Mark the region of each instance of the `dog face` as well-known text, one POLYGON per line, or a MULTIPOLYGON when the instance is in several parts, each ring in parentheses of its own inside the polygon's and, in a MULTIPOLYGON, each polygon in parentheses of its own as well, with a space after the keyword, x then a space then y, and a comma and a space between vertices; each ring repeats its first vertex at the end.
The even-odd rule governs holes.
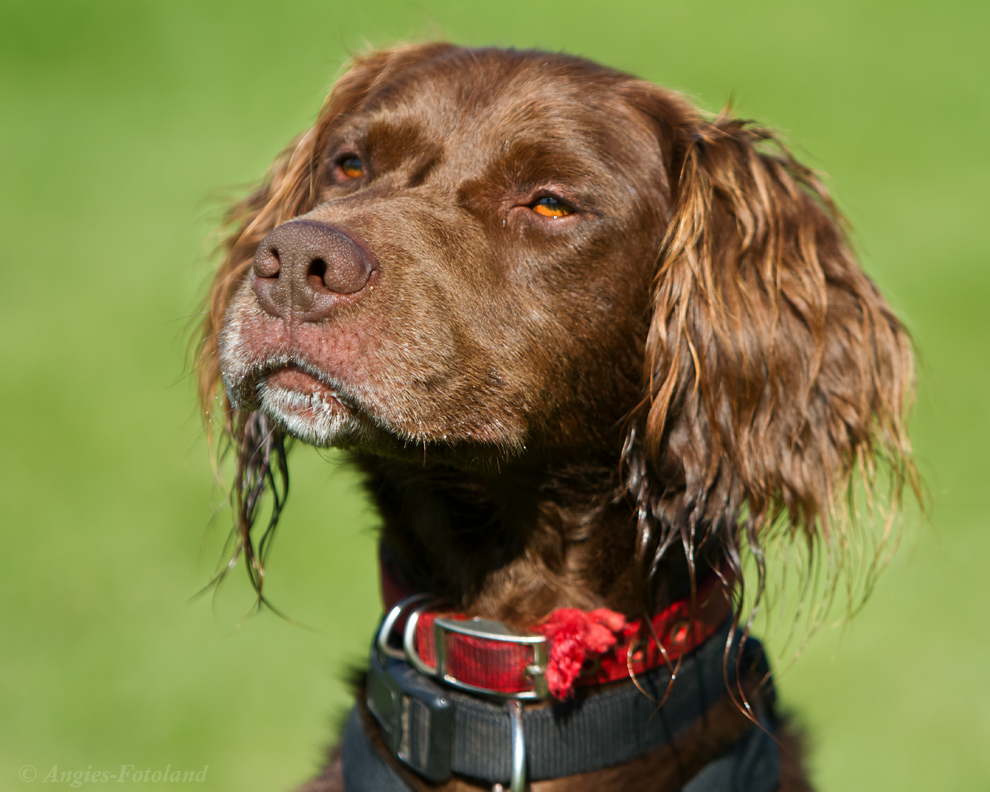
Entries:
POLYGON ((219 344, 223 383, 235 407, 259 407, 290 432, 315 445, 352 445, 386 454, 421 453, 423 445, 491 447, 510 456, 528 449, 591 448, 632 409, 638 397, 653 266, 662 238, 667 196, 655 187, 667 181, 657 139, 645 117, 616 94, 619 75, 573 58, 442 49, 390 64, 359 65, 335 93, 305 144, 312 148, 304 202, 291 220, 266 235, 230 299, 219 344))

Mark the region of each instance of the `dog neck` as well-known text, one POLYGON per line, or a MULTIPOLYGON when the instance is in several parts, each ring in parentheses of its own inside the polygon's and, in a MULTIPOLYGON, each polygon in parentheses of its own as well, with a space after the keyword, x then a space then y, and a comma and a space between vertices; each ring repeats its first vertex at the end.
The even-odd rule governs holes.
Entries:
MULTIPOLYGON (((603 607, 631 616, 643 616, 644 599, 637 583, 635 512, 616 475, 617 463, 539 470, 502 468, 496 476, 439 466, 425 466, 361 456, 356 461, 367 475, 367 485, 383 517, 382 543, 408 589, 439 595, 466 612, 521 628, 536 623, 556 608, 569 607, 587 610, 603 607)), ((671 561, 658 577, 655 607, 662 607, 691 591, 683 566, 671 561)))

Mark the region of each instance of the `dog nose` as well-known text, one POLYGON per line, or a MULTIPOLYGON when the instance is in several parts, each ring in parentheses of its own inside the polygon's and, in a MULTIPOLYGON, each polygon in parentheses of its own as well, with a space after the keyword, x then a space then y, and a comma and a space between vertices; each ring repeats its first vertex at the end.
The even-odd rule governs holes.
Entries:
POLYGON ((345 295, 356 295, 364 289, 377 265, 373 256, 350 235, 339 227, 309 220, 295 220, 280 225, 263 239, 255 254, 253 287, 262 308, 271 315, 283 318, 291 315, 301 321, 316 322, 326 318, 345 295))

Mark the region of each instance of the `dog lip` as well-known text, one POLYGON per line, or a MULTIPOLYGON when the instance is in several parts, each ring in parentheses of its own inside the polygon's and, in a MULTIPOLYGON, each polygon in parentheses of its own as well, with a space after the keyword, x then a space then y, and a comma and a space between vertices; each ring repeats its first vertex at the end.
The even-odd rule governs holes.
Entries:
POLYGON ((359 430, 361 422, 356 410, 345 402, 338 389, 321 377, 305 368, 288 364, 269 368, 261 373, 255 381, 255 390, 258 407, 290 434, 309 444, 326 447, 342 442, 359 430))
POLYGON ((262 372, 258 379, 258 385, 290 391, 311 398, 318 398, 337 403, 344 408, 353 409, 353 405, 349 404, 349 399, 341 393, 341 388, 334 383, 329 383, 321 376, 295 364, 289 364, 262 372))

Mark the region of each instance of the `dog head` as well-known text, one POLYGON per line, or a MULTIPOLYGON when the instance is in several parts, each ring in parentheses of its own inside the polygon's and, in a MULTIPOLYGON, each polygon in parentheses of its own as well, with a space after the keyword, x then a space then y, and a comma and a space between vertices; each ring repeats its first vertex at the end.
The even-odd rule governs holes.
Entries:
POLYGON ((834 518, 857 462, 870 483, 875 453, 891 460, 895 490, 913 477, 904 423, 914 383, 908 335, 851 254, 838 213, 820 182, 765 130, 729 117, 707 118, 679 95, 585 60, 569 56, 429 44, 396 48, 358 58, 336 84, 313 126, 278 158, 260 188, 230 212, 225 254, 209 297, 201 351, 201 394, 208 412, 222 379, 227 430, 242 444, 253 419, 315 445, 347 447, 392 459, 434 463, 466 470, 536 470, 588 463, 613 465, 633 508, 637 553, 649 569, 675 543, 691 558, 701 541, 715 536, 730 563, 738 563, 738 536, 758 545, 760 531, 779 518, 806 536, 842 534, 844 520, 834 518))

